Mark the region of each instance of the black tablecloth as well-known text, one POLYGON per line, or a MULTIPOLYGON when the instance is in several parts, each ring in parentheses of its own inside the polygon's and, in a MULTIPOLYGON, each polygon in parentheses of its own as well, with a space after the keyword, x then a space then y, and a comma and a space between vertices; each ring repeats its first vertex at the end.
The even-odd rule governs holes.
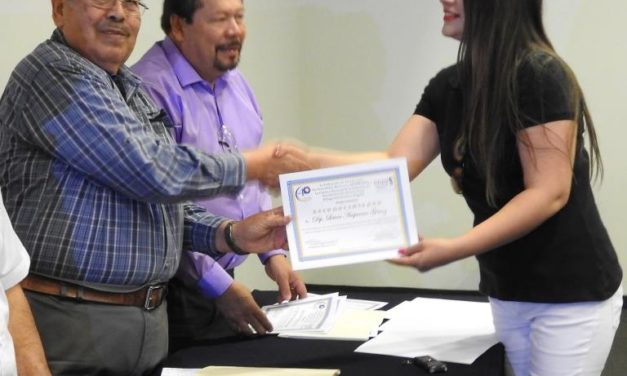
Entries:
MULTIPOLYGON (((403 358, 353 352, 363 341, 310 340, 278 338, 274 335, 252 338, 235 337, 218 339, 203 343, 195 343, 171 355, 165 362, 165 366, 181 368, 201 368, 212 365, 300 368, 325 368, 340 369, 342 376, 350 376, 427 375, 428 373, 416 367, 403 364, 403 358)), ((369 288, 342 286, 308 285, 309 291, 317 293, 336 292, 354 299, 364 299, 390 302, 384 309, 389 309, 405 300, 411 300, 418 296, 425 297, 479 301, 487 300, 477 293, 470 292, 397 288, 369 288)), ((448 363, 447 375, 500 376, 504 375, 504 348, 498 343, 483 354, 471 365, 448 363)), ((256 291, 252 294, 261 305, 272 304, 276 298, 276 292, 256 291)))

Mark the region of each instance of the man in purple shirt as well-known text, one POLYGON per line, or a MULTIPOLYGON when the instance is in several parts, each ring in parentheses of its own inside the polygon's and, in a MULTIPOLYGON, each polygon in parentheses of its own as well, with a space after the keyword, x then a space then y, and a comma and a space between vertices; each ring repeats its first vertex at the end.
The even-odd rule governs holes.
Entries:
MULTIPOLYGON (((131 68, 145 81, 145 87, 158 104, 168 112, 174 123, 173 135, 178 143, 195 146, 210 154, 257 148, 261 140, 263 128, 260 110, 250 87, 236 67, 240 58, 240 51, 245 37, 244 8, 242 0, 165 0, 161 25, 168 37, 157 43, 131 68)), ((233 328, 237 328, 237 322, 266 322, 265 315, 254 301, 250 292, 243 284, 233 280, 233 269, 244 261, 247 256, 230 253, 217 260, 195 252, 188 252, 182 259, 177 276, 170 284, 168 299, 170 330, 170 350, 174 351, 194 341, 210 339, 226 334, 217 317, 222 314, 233 328)), ((235 219, 241 219, 271 207, 270 197, 258 183, 250 181, 237 196, 221 196, 197 202, 212 213, 235 219)), ((269 277, 278 283, 280 301, 306 296, 306 288, 299 275, 292 270, 283 251, 278 250, 259 255, 269 277)))

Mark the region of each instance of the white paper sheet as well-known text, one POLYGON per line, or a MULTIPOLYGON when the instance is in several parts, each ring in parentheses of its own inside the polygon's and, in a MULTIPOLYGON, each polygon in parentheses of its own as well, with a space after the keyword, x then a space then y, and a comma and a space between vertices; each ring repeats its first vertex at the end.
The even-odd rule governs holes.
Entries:
MULTIPOLYGON (((372 310, 376 310, 383 307, 388 304, 388 302, 380 301, 376 301, 360 299, 351 299, 346 297, 345 303, 344 305, 345 309, 351 309, 372 310)), ((308 292, 307 297, 316 297, 321 295, 312 292, 308 292)), ((388 311, 381 311, 385 313, 388 311)))
POLYGON ((200 369, 163 368, 161 376, 338 376, 341 374, 340 370, 334 369, 313 369, 291 368, 246 367, 219 366, 211 366, 200 369))
POLYGON ((385 306, 389 302, 376 301, 357 299, 346 299, 345 309, 362 310, 376 310, 385 306))
POLYGON ((377 354, 404 357, 414 357, 418 356, 429 355, 439 360, 464 364, 470 364, 474 361, 489 348, 498 342, 494 334, 486 335, 449 336, 443 335, 430 337, 412 332, 388 332, 384 331, 374 338, 357 348, 356 352, 377 354))
POLYGON ((200 370, 201 369, 194 369, 172 368, 163 368, 161 374, 161 376, 196 376, 200 370))
POLYGON ((370 353, 403 357, 411 357, 429 355, 439 360, 466 364, 470 364, 485 351, 498 342, 494 333, 491 311, 488 303, 440 299, 417 298, 413 301, 402 303, 387 312, 388 321, 379 328, 383 331, 377 336, 359 347, 356 352, 370 353))
POLYGON ((341 297, 336 293, 311 297, 282 304, 276 304, 262 307, 269 320, 273 326, 273 333, 281 333, 291 331, 307 331, 326 332, 331 329, 338 315, 341 311, 341 305, 346 299, 345 295, 341 297))
POLYGON ((285 368, 248 367, 211 366, 201 369, 195 376, 336 376, 340 375, 340 370, 334 369, 319 369, 285 368))
POLYGON ((394 310, 388 311, 387 316, 390 320, 381 326, 381 330, 389 331, 410 331, 423 334, 440 333, 449 334, 464 333, 489 334, 494 332, 491 310, 489 303, 441 299, 417 298, 412 301, 402 305, 394 310))
POLYGON ((384 318, 384 311, 371 310, 347 309, 345 308, 339 316, 330 330, 326 333, 308 332, 292 332, 280 333, 278 337, 310 339, 343 340, 365 341, 372 337, 372 332, 380 325, 384 318))

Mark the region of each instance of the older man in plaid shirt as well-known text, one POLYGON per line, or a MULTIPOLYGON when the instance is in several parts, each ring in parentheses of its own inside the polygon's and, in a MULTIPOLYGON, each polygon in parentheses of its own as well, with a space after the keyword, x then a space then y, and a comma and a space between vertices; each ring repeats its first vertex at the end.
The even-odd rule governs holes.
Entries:
MULTIPOLYGON (((277 157, 272 146, 245 153, 209 155, 190 147, 176 145, 170 138, 168 117, 157 108, 141 88, 139 79, 123 65, 133 49, 145 6, 138 0, 52 0, 53 18, 57 28, 50 39, 42 43, 15 68, 0 102, 0 183, 6 207, 15 229, 32 257, 30 274, 21 284, 27 293, 53 374, 94 374, 141 375, 153 369, 167 354, 167 324, 164 285, 176 272, 182 248, 192 248, 217 258, 230 251, 262 252, 284 246, 284 225, 289 221, 280 210, 268 211, 229 225, 230 221, 213 215, 186 201, 218 194, 237 194, 247 180, 259 179, 268 184, 274 184, 278 173, 306 168, 299 157, 291 153, 277 157)), ((241 322, 242 327, 252 326, 262 332, 269 322, 241 322)))

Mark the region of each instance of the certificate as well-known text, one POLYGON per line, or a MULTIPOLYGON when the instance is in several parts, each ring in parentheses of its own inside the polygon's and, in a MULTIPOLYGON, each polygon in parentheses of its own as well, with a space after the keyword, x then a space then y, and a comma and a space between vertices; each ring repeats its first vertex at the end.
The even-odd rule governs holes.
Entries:
POLYGON ((298 332, 299 331, 326 332, 332 327, 338 316, 338 312, 342 303, 346 301, 346 297, 341 297, 336 293, 330 294, 292 301, 287 303, 270 305, 261 308, 267 316, 268 320, 272 323, 274 333, 298 332))
POLYGON ((397 257, 399 249, 418 242, 405 158, 379 161, 279 175, 284 213, 293 218, 287 227, 287 234, 290 250, 289 254, 293 268, 298 270, 382 260, 397 257))

